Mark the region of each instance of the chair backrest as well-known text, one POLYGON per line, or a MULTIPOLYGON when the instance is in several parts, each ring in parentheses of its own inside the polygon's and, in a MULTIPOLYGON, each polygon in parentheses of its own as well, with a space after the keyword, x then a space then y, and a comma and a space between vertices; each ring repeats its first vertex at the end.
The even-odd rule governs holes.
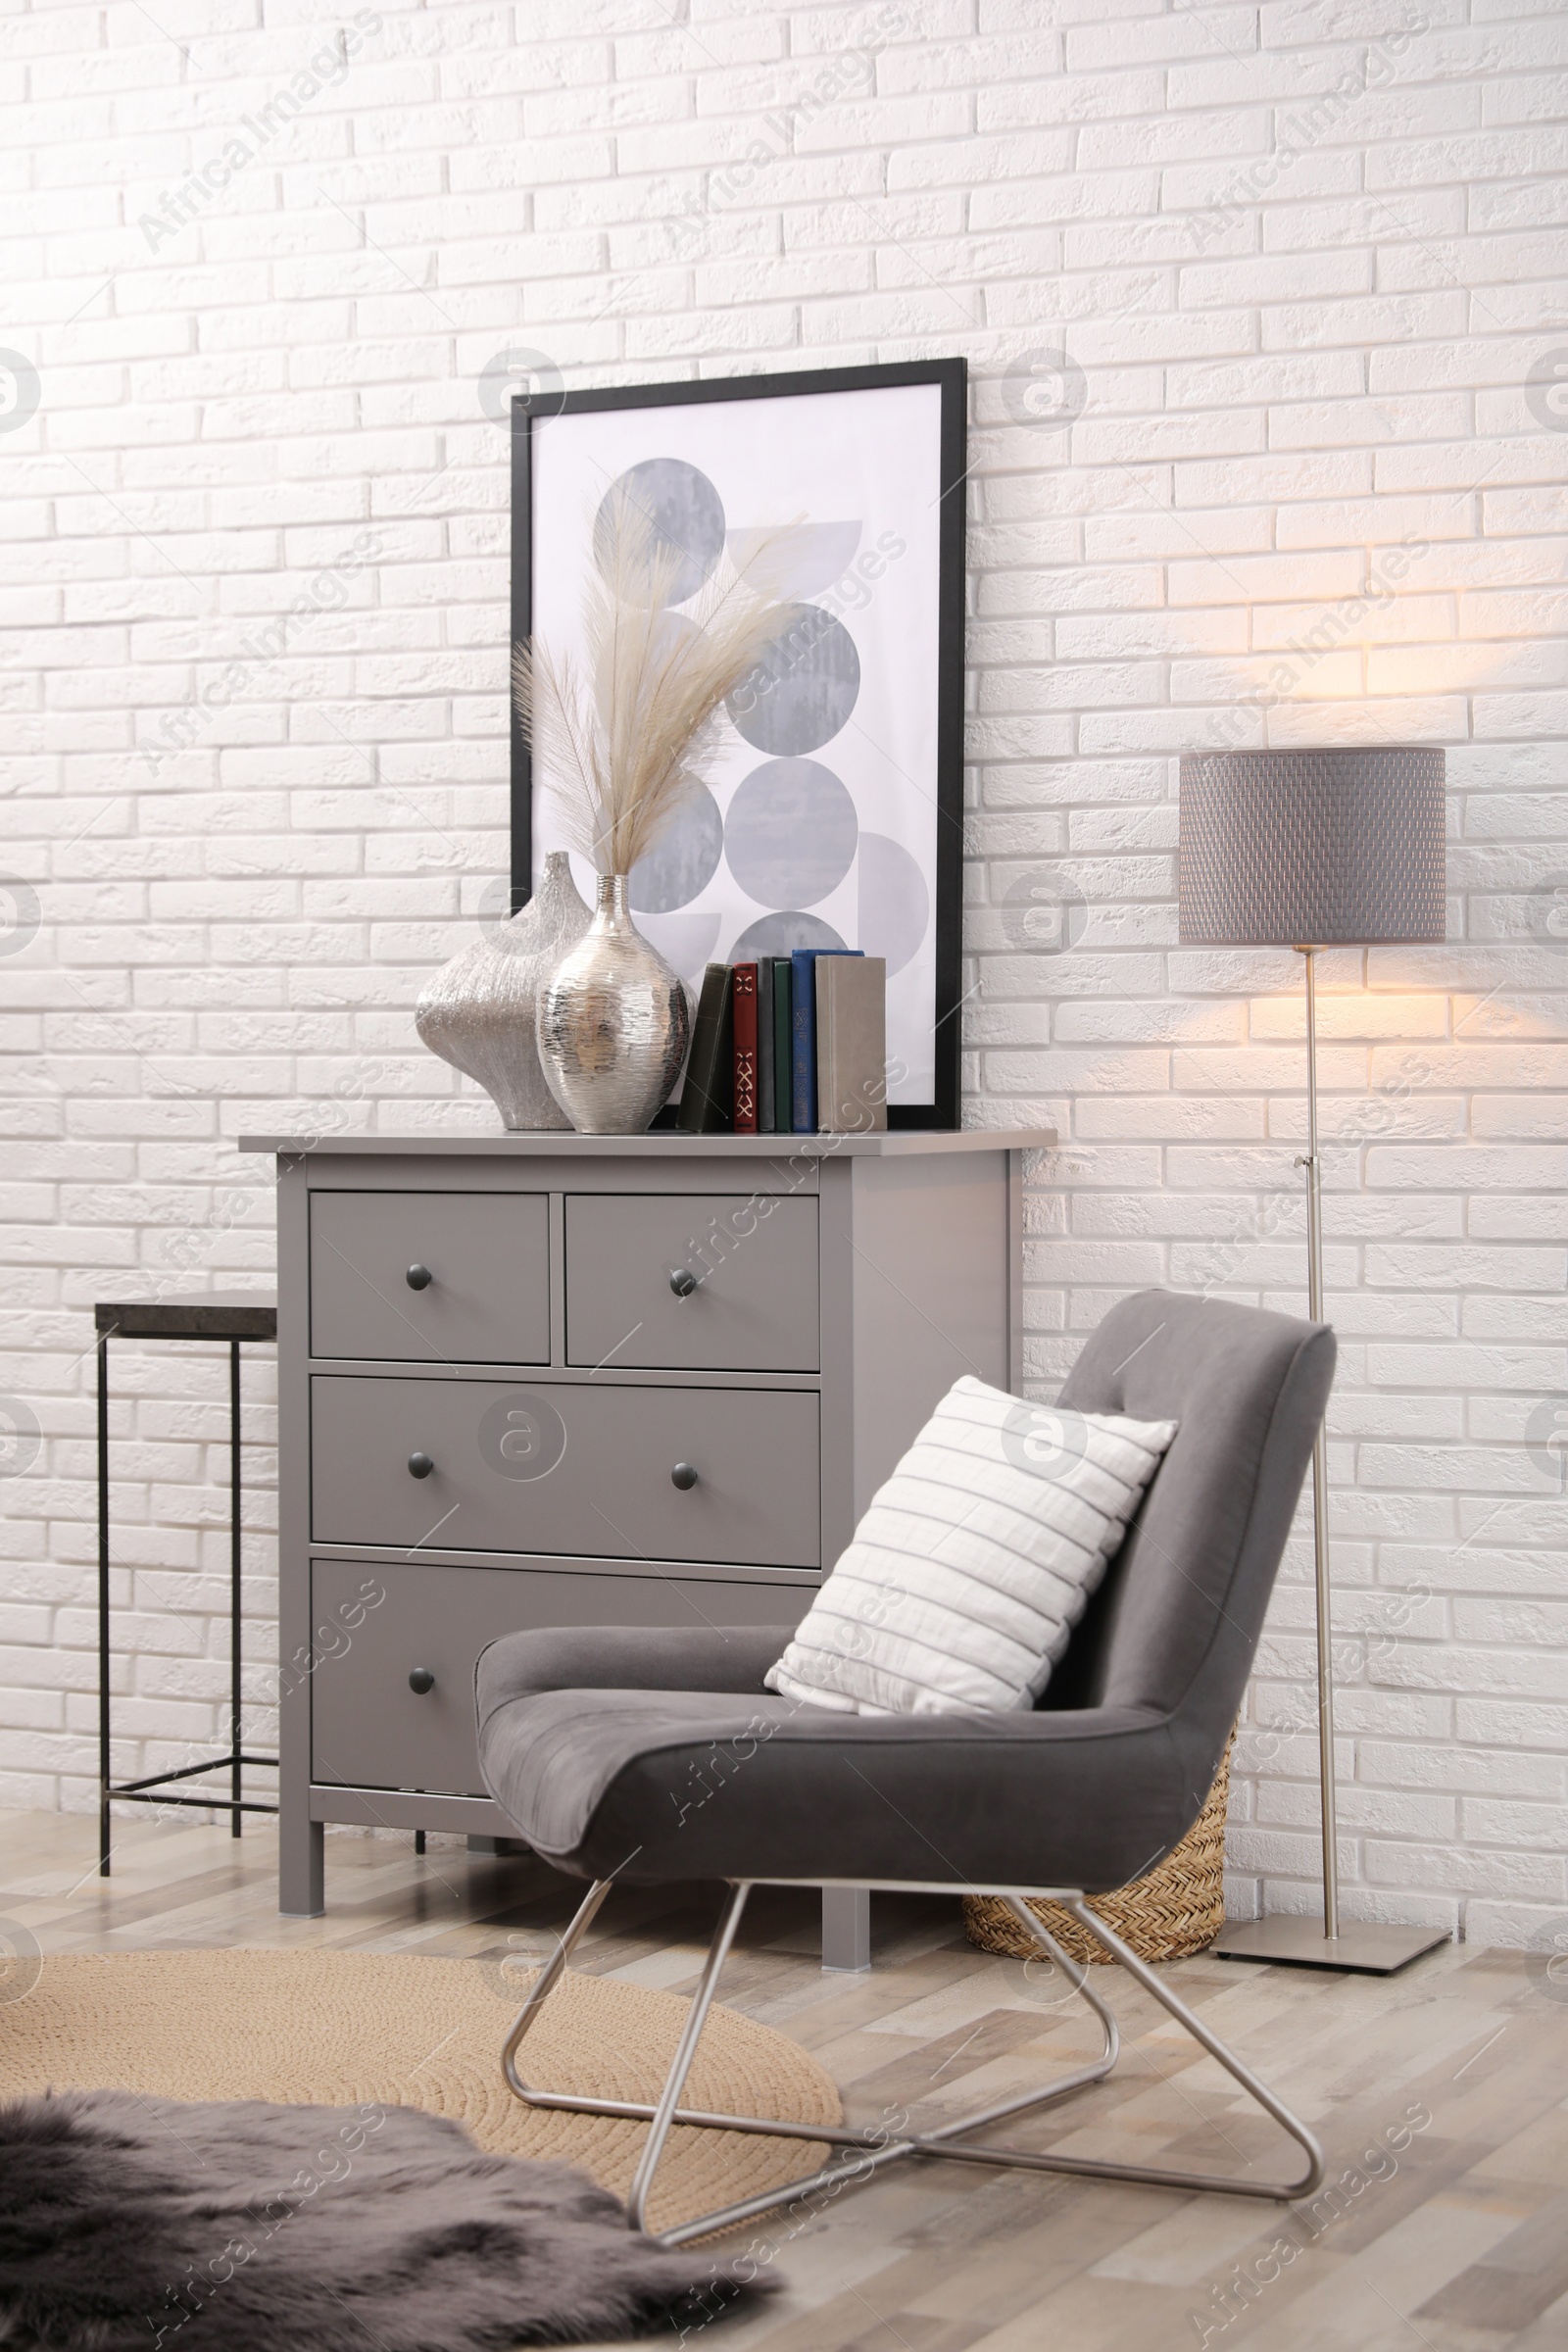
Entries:
POLYGON ((1111 1309, 1082 1350, 1058 1400, 1077 1409, 1178 1421, 1178 1433, 1041 1702, 1051 1708, 1136 1704, 1186 1719, 1200 1745, 1218 1756, 1235 1719, 1333 1376, 1337 1347, 1331 1328, 1234 1303, 1152 1290, 1127 1298, 1111 1309))

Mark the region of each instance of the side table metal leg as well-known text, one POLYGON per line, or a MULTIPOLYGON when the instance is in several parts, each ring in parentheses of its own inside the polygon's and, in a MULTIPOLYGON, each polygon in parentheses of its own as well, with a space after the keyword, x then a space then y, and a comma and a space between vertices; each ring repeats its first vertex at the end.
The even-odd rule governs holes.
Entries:
POLYGON ((824 1972, 864 1973, 871 1969, 869 1906, 870 1890, 860 1887, 824 1887, 821 1894, 822 1906, 821 1965, 824 1972))
POLYGON ((242 1813, 239 1806, 243 1795, 241 1653, 242 1627, 241 1461, 241 1411, 240 1342, 229 1340, 230 1399, 231 1635, 231 1733, 233 1761, 231 1776, 231 1838, 241 1838, 242 1813))
POLYGON ((97 1335, 98 1591, 99 1705, 98 1710, 99 1755, 99 1875, 107 1879, 111 1874, 111 1818, 108 1792, 111 1775, 110 1672, 110 1556, 109 1465, 108 1332, 97 1335))

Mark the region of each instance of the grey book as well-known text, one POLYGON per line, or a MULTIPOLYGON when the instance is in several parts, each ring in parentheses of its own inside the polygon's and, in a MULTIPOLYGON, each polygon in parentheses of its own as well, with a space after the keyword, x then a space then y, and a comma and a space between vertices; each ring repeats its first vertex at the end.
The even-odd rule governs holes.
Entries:
POLYGON ((823 1133, 867 1133, 887 1130, 886 1019, 886 963, 884 957, 822 956, 815 960, 817 1095, 817 1129, 823 1133))

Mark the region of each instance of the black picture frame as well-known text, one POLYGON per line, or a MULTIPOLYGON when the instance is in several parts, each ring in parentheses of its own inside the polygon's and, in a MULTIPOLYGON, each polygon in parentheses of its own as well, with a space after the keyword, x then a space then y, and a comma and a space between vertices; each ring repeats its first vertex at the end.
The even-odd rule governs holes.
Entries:
MULTIPOLYGON (((935 905, 935 1080, 931 1102, 889 1104, 889 1125, 893 1129, 955 1130, 960 1125, 961 976, 967 366, 960 358, 596 389, 540 391, 513 402, 511 641, 516 647, 532 633, 534 427, 561 415, 934 385, 940 390, 935 905)), ((532 890, 533 782, 529 749, 513 705, 511 714, 512 906, 514 911, 526 904, 532 890)), ((654 1124, 669 1125, 674 1114, 667 1108, 654 1124)))

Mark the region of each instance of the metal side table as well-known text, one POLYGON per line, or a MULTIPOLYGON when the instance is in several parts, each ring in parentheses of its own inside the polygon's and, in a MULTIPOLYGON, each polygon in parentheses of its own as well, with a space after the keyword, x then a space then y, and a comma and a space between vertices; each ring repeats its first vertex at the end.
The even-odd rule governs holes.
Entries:
POLYGON ((97 1302, 97 1438, 99 1539, 99 1633, 100 1876, 111 1872, 111 1801, 117 1799, 229 1812, 233 1838, 241 1836, 241 1815, 247 1811, 276 1814, 277 1806, 243 1796, 243 1767, 276 1765, 277 1757, 243 1753, 241 1732, 241 1344, 276 1340, 277 1323, 275 1292, 214 1293, 162 1302, 121 1301, 97 1302), (231 1745, 227 1752, 189 1766, 117 1786, 111 1779, 111 1652, 109 1454, 109 1339, 226 1342, 229 1351, 230 1444, 231 1745), (161 1794, 171 1785, 220 1769, 231 1773, 230 1794, 161 1794))

